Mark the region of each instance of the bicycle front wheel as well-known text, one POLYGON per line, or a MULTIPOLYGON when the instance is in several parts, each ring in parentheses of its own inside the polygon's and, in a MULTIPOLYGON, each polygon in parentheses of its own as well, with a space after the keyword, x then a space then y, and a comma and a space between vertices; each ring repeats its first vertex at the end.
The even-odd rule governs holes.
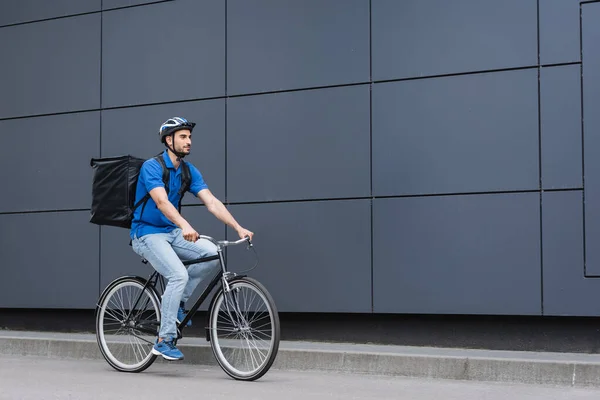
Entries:
POLYGON ((156 358, 151 352, 160 324, 160 303, 155 292, 149 287, 144 288, 145 283, 144 279, 133 277, 125 277, 116 280, 106 288, 99 302, 96 315, 96 333, 98 345, 105 360, 116 370, 126 372, 141 372, 150 366, 156 358))
POLYGON ((244 277, 236 279, 229 283, 230 291, 226 293, 222 289, 217 293, 210 311, 210 319, 209 323, 211 347, 219 365, 230 376, 238 380, 255 380, 261 377, 270 369, 277 355, 280 337, 280 329, 278 313, 272 298, 263 285, 251 278, 244 277))

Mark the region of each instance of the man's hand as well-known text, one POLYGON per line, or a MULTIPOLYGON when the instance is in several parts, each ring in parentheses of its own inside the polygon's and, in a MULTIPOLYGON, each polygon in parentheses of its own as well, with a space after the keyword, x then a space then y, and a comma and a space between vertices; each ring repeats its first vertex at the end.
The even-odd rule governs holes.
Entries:
POLYGON ((188 224, 182 228, 182 234, 185 240, 193 242, 197 241, 199 237, 199 234, 191 227, 192 226, 188 224))
POLYGON ((237 232, 241 239, 248 237, 252 240, 254 233, 240 226, 237 231, 237 232))

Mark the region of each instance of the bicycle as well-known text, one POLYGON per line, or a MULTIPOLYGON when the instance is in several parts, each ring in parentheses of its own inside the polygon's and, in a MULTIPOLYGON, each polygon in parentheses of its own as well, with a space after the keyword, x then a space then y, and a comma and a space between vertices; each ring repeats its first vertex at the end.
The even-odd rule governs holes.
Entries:
MULTIPOLYGON (((280 336, 279 316, 273 299, 264 286, 255 279, 228 271, 223 254, 224 247, 248 242, 248 249, 254 250, 257 262, 249 271, 255 268, 258 263, 258 257, 249 237, 235 241, 219 241, 201 234, 199 240, 208 240, 217 246, 217 254, 183 262, 184 266, 218 259, 221 266, 183 320, 177 322, 177 340, 182 338, 184 328, 211 292, 220 282, 220 286, 212 298, 208 311, 208 325, 205 329, 206 338, 219 365, 229 376, 237 380, 253 381, 260 378, 270 369, 278 352, 280 336)), ((101 294, 96 309, 96 336, 103 358, 116 370, 124 372, 142 372, 154 362, 157 356, 151 353, 160 325, 160 312, 161 306, 157 284, 164 291, 166 279, 155 270, 148 279, 137 276, 123 276, 112 281, 101 294), (129 335, 127 340, 119 340, 120 334, 129 335)), ((144 265, 149 262, 142 258, 144 265)))

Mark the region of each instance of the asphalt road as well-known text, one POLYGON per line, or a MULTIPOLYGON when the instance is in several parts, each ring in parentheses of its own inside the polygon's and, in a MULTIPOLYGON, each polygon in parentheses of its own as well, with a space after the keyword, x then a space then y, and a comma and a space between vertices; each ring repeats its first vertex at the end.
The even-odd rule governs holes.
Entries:
POLYGON ((12 357, 0 356, 0 399, 20 400, 69 399, 134 399, 143 398, 166 399, 231 399, 242 400, 349 399, 387 399, 402 400, 407 399, 430 400, 499 400, 514 399, 525 400, 538 399, 542 400, 563 399, 600 399, 600 388, 577 388, 567 387, 420 379, 335 373, 282 371, 273 369, 257 382, 239 382, 233 380, 217 367, 203 367, 156 361, 147 371, 137 374, 127 374, 114 371, 103 361, 53 359, 33 357, 12 357))

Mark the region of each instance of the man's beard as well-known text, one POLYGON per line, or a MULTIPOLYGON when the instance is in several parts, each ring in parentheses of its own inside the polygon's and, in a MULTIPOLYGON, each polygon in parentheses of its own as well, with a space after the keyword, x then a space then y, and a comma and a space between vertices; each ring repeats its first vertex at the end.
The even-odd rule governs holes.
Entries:
POLYGON ((191 152, 191 147, 181 147, 178 149, 176 149, 177 152, 183 154, 189 155, 191 152))

